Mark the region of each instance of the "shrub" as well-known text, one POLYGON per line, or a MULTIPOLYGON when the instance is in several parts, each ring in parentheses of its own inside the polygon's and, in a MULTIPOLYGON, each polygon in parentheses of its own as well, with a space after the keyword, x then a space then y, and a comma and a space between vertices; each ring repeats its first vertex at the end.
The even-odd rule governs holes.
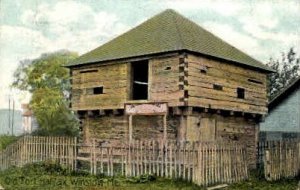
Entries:
POLYGON ((10 144, 18 140, 18 137, 16 136, 5 135, 1 135, 0 138, 0 151, 4 149, 10 144))

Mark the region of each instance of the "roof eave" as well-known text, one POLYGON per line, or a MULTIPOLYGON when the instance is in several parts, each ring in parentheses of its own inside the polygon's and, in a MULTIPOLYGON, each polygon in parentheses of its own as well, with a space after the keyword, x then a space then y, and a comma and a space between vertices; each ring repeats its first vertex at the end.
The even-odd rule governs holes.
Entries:
MULTIPOLYGON (((218 56, 210 55, 195 51, 187 49, 180 49, 176 50, 172 50, 168 51, 145 54, 127 57, 113 58, 109 59, 97 60, 89 62, 85 62, 74 64, 68 64, 63 66, 69 68, 75 67, 79 67, 84 65, 88 65, 106 62, 111 61, 117 61, 135 58, 146 56, 153 56, 167 53, 178 52, 182 52, 184 51, 197 54, 200 54, 204 56, 217 59, 224 60, 231 63, 236 64, 239 66, 244 67, 245 67, 261 71, 267 73, 272 73, 276 72, 276 71, 270 68, 254 67, 256 66, 249 65, 245 63, 237 62, 239 61, 232 60, 218 56)), ((75 59, 74 63, 76 61, 75 59)))
MULTIPOLYGON (((275 73, 276 71, 270 68, 267 67, 269 66, 264 66, 267 68, 258 67, 245 63, 230 59, 219 56, 206 54, 204 53, 199 52, 187 49, 185 49, 185 51, 193 53, 200 54, 207 57, 212 58, 213 58, 226 61, 237 65, 241 67, 244 67, 258 70, 262 71, 266 73, 275 73)), ((264 65, 263 63, 260 64, 264 65)))
POLYGON ((147 56, 156 56, 164 54, 180 52, 183 50, 169 50, 171 51, 158 52, 146 54, 131 56, 126 57, 112 58, 108 59, 98 60, 87 62, 83 62, 75 64, 68 64, 63 66, 69 68, 75 67, 79 67, 87 65, 98 64, 100 64, 106 62, 118 61, 127 60, 138 58, 144 57, 147 56))
POLYGON ((285 88, 273 98, 272 99, 271 101, 270 99, 269 105, 269 109, 271 110, 283 100, 285 96, 289 94, 290 91, 293 91, 294 87, 298 84, 300 84, 300 77, 298 78, 293 82, 285 88))

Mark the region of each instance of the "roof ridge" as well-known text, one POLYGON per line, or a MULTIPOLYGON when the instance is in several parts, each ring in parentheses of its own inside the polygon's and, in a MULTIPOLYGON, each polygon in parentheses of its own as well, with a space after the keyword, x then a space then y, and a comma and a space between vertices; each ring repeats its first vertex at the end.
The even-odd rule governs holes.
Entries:
POLYGON ((165 11, 171 11, 172 14, 173 12, 172 16, 174 20, 174 24, 177 31, 177 33, 179 37, 180 45, 179 49, 184 48, 185 46, 181 33, 179 30, 178 22, 176 18, 176 15, 174 13, 178 14, 177 12, 172 9, 168 9, 165 11))

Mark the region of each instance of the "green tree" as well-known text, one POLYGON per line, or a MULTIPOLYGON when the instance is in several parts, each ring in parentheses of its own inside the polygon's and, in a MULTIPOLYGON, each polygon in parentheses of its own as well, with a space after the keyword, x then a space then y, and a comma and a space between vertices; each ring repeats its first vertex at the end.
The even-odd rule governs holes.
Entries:
POLYGON ((297 78, 299 77, 300 67, 300 57, 298 57, 293 48, 289 48, 291 49, 286 53, 282 53, 281 58, 280 60, 275 60, 271 57, 270 61, 266 64, 277 72, 276 73, 270 74, 268 77, 268 86, 269 98, 271 99, 277 95, 279 93, 292 82, 297 78))
POLYGON ((36 134, 43 135, 76 135, 78 132, 78 121, 73 113, 68 107, 69 102, 68 99, 71 87, 69 78, 70 80, 69 70, 62 66, 68 62, 78 57, 77 53, 66 51, 60 51, 58 52, 42 54, 39 58, 31 60, 25 60, 21 61, 19 66, 14 73, 14 81, 12 86, 21 90, 30 92, 32 95, 31 100, 29 104, 37 120, 39 127, 35 132, 36 134))

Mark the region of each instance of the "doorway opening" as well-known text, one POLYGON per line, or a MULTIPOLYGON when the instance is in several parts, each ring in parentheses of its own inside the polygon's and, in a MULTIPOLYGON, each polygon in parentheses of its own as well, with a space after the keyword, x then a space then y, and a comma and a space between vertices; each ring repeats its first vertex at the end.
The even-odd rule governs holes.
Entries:
POLYGON ((132 62, 131 64, 132 74, 132 100, 147 100, 148 98, 148 74, 149 70, 148 65, 148 60, 143 60, 141 61, 132 62))

